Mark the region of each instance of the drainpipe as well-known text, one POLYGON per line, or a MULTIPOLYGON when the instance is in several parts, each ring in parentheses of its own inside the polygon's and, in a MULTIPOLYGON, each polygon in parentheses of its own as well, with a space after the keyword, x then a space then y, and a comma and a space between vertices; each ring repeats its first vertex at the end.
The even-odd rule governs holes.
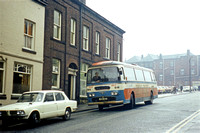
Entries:
POLYGON ((82 45, 82 4, 80 4, 80 17, 79 32, 79 64, 78 77, 79 77, 78 80, 79 85, 78 88, 78 92, 79 90, 78 95, 78 104, 80 101, 80 85, 81 71, 81 61, 82 55, 81 57, 82 45))

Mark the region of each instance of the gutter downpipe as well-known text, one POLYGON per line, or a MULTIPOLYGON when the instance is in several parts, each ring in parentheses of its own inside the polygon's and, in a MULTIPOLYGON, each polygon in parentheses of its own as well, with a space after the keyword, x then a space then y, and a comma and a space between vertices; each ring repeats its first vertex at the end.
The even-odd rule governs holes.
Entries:
POLYGON ((80 85, 81 71, 81 61, 82 55, 81 57, 82 43, 82 4, 80 4, 80 21, 79 30, 80 28, 79 33, 79 70, 78 74, 79 76, 78 80, 79 84, 78 91, 79 89, 78 96, 78 103, 80 103, 80 93, 79 95, 80 89, 80 85))

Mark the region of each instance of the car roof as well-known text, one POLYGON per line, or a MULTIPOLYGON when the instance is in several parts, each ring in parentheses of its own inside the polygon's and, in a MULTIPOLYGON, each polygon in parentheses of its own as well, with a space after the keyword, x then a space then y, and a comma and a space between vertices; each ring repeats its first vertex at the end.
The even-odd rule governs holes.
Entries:
POLYGON ((37 92, 38 93, 42 93, 55 92, 59 92, 63 93, 63 91, 57 90, 40 90, 38 91, 33 91, 23 92, 26 93, 33 93, 37 92))

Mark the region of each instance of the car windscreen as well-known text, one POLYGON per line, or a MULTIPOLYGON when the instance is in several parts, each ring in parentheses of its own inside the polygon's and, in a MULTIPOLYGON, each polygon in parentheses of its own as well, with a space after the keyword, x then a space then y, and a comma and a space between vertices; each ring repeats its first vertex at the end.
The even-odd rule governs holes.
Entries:
POLYGON ((119 81, 120 77, 119 79, 120 75, 119 77, 119 71, 117 67, 104 67, 100 68, 90 69, 87 74, 87 82, 88 84, 93 83, 108 82, 112 82, 119 81))
POLYGON ((24 93, 26 94, 22 94, 19 98, 17 102, 41 102, 43 98, 43 93, 24 93))

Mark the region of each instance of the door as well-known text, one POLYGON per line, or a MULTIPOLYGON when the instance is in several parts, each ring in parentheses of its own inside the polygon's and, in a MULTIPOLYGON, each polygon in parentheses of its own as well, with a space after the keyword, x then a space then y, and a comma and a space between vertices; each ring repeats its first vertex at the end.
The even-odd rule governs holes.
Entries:
POLYGON ((76 80, 77 76, 76 73, 78 70, 77 69, 73 69, 69 68, 68 75, 69 73, 69 91, 68 89, 69 95, 68 94, 69 98, 69 99, 74 100, 76 99, 76 80))

